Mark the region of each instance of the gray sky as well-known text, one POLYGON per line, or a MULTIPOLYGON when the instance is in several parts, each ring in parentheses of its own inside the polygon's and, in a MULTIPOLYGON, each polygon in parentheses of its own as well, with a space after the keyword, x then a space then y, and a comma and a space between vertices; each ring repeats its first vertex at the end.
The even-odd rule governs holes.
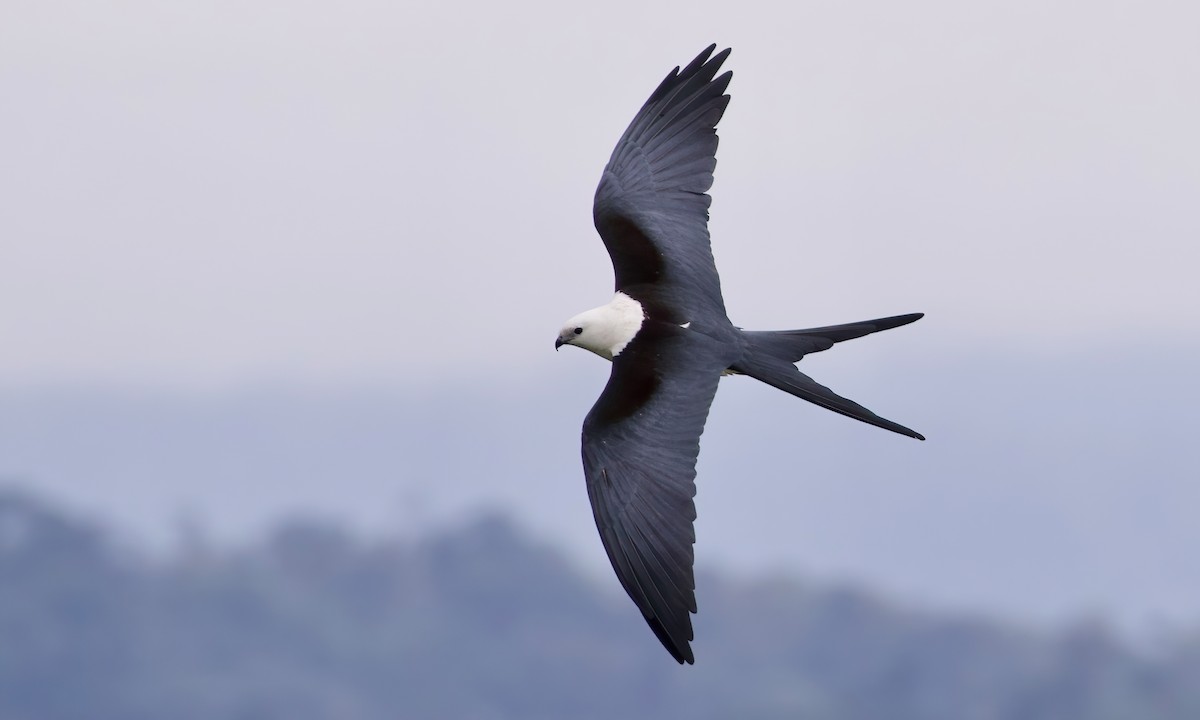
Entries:
POLYGON ((701 457, 702 556, 748 567, 780 564, 883 581, 912 594, 1013 608, 1065 566, 1083 573, 1049 602, 1057 609, 1120 605, 1142 612, 1200 606, 1200 586, 1163 571, 1151 597, 1132 597, 1128 585, 1155 549, 1200 543, 1186 514, 1197 464, 1173 428, 1194 427, 1200 391, 1187 367, 1200 345, 1200 140, 1200 10, 1190 2, 693 3, 438 3, 130 2, 6 2, 0 14, 0 389, 7 394, 0 471, 42 481, 81 501, 163 525, 171 507, 189 505, 241 531, 285 508, 328 508, 365 522, 384 503, 412 497, 446 509, 506 501, 575 547, 599 557, 578 472, 577 427, 608 372, 594 356, 549 350, 561 320, 609 298, 612 269, 589 220, 592 191, 615 140, 662 75, 712 41, 732 48, 732 104, 722 123, 711 227, 732 320, 749 328, 800 327, 924 310, 922 323, 811 359, 817 379, 932 438, 913 444, 736 383, 721 390, 701 457), (276 430, 280 409, 261 410, 261 388, 333 394, 384 388, 401 407, 472 409, 462 398, 488 395, 470 422, 376 410, 276 430), (436 478, 436 450, 469 457, 465 426, 496 455, 458 458, 459 477, 436 478), (191 396, 200 409, 141 412, 145 392, 191 396), (185 448, 172 440, 147 453, 144 437, 182 413, 177 437, 203 436, 185 448), (366 479, 349 493, 332 486, 339 452, 369 457, 345 464, 366 479), (821 452, 823 475, 793 479, 795 451, 821 452), (248 435, 233 420, 249 406, 266 418, 248 435), (136 419, 102 432, 124 396, 136 419), (994 574, 954 575, 974 556, 994 574), (331 437, 309 460, 293 446, 331 437), (109 399, 61 400, 74 387, 109 399), (1123 560, 1112 554, 1133 537, 1141 543, 1123 560), (894 471, 918 481, 877 485, 894 471), (375 440, 338 439, 347 426, 375 440))
POLYGON ((1191 3, 1080 2, 731 4, 609 3, 586 8, 547 2, 498 4, 131 2, 6 3, 0 23, 0 195, 0 383, 115 381, 203 387, 269 380, 421 382, 481 373, 535 372, 558 359, 544 351, 560 320, 608 298, 611 268, 590 224, 591 194, 610 149, 633 113, 665 72, 713 41, 733 46, 733 103, 723 123, 713 213, 715 248, 734 321, 749 327, 792 326, 919 310, 931 315, 914 344, 939 350, 1029 344, 1052 348, 1105 343, 1121 332, 1195 334, 1200 328, 1200 293, 1192 277, 1200 259, 1200 141, 1200 51, 1194 41, 1200 13, 1191 3))

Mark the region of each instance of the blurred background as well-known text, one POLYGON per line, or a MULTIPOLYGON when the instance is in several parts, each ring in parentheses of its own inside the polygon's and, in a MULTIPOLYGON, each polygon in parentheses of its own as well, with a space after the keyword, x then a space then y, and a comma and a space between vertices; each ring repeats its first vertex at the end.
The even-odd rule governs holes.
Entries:
POLYGON ((381 3, 12 1, 0 10, 0 718, 786 717, 841 718, 1193 718, 1200 715, 1200 467, 1193 435, 1200 426, 1200 284, 1199 8, 1172 2, 661 3, 381 3), (803 369, 837 391, 929 436, 922 444, 834 415, 741 377, 725 379, 709 419, 699 466, 697 666, 675 668, 613 578, 591 520, 579 460, 579 424, 607 379, 607 365, 587 353, 549 348, 562 320, 611 297, 611 265, 591 225, 591 194, 616 139, 661 77, 712 42, 732 47, 733 101, 721 124, 711 228, 731 319, 749 329, 803 328, 922 310, 922 322, 804 359, 803 369))

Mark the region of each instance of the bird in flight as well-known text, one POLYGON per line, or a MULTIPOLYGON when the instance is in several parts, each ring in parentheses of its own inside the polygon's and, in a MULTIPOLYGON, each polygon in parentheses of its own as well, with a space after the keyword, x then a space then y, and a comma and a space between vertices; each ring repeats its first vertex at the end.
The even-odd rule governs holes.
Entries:
POLYGON ((682 70, 676 67, 650 96, 618 142, 604 171, 594 197, 594 223, 613 262, 616 294, 609 303, 574 316, 561 328, 554 346, 576 345, 612 361, 610 380, 582 424, 582 458, 591 506, 606 553, 621 583, 663 645, 679 663, 694 663, 691 615, 697 611, 693 568, 695 469, 703 427, 721 375, 743 374, 832 411, 921 441, 925 437, 829 390, 798 370, 795 364, 808 354, 829 349, 833 344, 915 322, 920 313, 817 328, 779 331, 746 331, 732 325, 727 316, 706 226, 718 139, 715 128, 731 98, 724 93, 733 74, 716 75, 731 50, 715 54, 712 44, 682 70))

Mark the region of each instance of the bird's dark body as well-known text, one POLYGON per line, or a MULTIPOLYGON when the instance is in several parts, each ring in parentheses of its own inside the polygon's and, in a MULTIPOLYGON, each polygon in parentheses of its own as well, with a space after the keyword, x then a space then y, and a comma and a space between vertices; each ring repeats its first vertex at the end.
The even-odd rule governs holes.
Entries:
POLYGON ((807 354, 828 349, 836 343, 914 322, 920 313, 841 325, 790 331, 744 331, 734 326, 727 317, 706 224, 717 142, 715 127, 730 99, 724 93, 732 74, 715 75, 730 51, 712 56, 712 45, 681 71, 677 68, 656 89, 618 143, 596 191, 594 221, 612 259, 617 290, 640 304, 643 320, 632 339, 614 355, 609 382, 583 423, 582 452, 589 496, 602 541, 617 576, 663 645, 680 662, 693 662, 691 614, 696 612, 693 569, 695 469, 700 437, 721 375, 730 373, 744 374, 844 415, 921 440, 922 436, 832 392, 799 371, 794 364, 807 354))

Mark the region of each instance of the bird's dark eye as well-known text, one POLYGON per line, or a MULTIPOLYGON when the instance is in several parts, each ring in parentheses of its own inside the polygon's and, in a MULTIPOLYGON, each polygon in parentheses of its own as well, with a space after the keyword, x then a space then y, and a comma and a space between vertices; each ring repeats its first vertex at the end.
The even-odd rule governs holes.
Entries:
POLYGON ((582 334, 583 330, 581 327, 576 327, 574 330, 574 335, 578 335, 582 334))

